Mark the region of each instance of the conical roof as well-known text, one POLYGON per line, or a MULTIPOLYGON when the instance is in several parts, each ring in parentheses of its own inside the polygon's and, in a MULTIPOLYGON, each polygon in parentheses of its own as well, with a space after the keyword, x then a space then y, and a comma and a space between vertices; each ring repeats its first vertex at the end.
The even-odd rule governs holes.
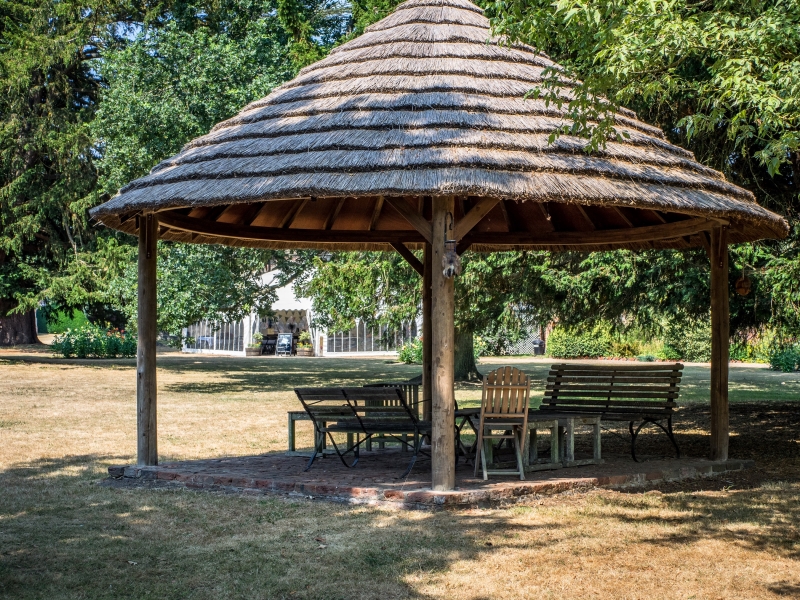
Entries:
POLYGON ((787 235, 785 220, 757 205, 751 193, 727 182, 722 174, 699 164, 690 152, 669 143, 661 132, 625 109, 617 115, 617 129, 630 135, 626 140, 609 142, 604 150, 587 155, 583 139, 563 135, 549 145, 548 136, 565 123, 562 109, 522 96, 542 82, 542 70, 554 63, 531 47, 503 45, 491 32, 482 10, 466 0, 409 0, 357 38, 333 50, 328 57, 302 70, 297 77, 186 145, 182 151, 123 188, 117 196, 91 212, 106 225, 133 233, 136 213, 159 211, 163 238, 193 242, 270 247, 307 247, 353 249, 388 249, 392 241, 416 245, 424 239, 410 223, 429 214, 430 196, 455 195, 457 220, 486 197, 499 199, 467 236, 477 250, 520 248, 580 249, 682 247, 701 244, 703 230, 728 222, 732 243, 787 235))

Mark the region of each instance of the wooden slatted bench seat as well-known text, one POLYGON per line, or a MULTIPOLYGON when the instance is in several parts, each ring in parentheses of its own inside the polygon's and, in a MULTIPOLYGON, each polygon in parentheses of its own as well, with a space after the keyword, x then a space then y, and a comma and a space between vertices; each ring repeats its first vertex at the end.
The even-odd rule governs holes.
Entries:
POLYGON ((673 433, 672 418, 678 396, 683 365, 679 363, 650 363, 631 365, 556 364, 551 367, 543 400, 539 410, 554 415, 600 415, 603 421, 628 422, 631 436, 631 456, 636 460, 635 443, 640 430, 647 424, 656 425, 666 433, 672 443, 679 459, 680 452, 673 433))
POLYGON ((414 451, 411 460, 403 476, 410 472, 420 451, 423 436, 431 433, 430 422, 420 421, 405 399, 403 391, 397 387, 356 387, 350 388, 296 388, 295 393, 315 426, 315 448, 305 470, 309 470, 318 454, 323 456, 323 446, 321 442, 327 436, 334 450, 346 467, 353 467, 358 463, 360 447, 374 436, 381 435, 392 437, 414 451), (334 438, 334 433, 353 434, 357 437, 354 442, 348 442, 342 450, 334 438), (409 444, 404 436, 411 435, 415 443, 409 444), (352 462, 348 462, 348 455, 352 455, 352 462))

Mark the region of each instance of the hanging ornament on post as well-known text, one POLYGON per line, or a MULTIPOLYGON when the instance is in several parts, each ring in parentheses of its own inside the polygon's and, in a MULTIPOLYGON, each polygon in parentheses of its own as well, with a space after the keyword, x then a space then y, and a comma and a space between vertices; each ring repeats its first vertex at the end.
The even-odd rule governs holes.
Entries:
POLYGON ((456 240, 448 239, 448 230, 452 232, 453 226, 453 218, 452 213, 448 212, 445 221, 445 251, 442 262, 443 272, 444 277, 449 279, 460 274, 462 269, 461 260, 456 250, 456 240), (449 218, 449 227, 448 225, 449 218))
POLYGON ((745 275, 743 266, 742 276, 735 282, 735 288, 738 294, 745 296, 749 294, 751 290, 752 284, 750 279, 745 275))

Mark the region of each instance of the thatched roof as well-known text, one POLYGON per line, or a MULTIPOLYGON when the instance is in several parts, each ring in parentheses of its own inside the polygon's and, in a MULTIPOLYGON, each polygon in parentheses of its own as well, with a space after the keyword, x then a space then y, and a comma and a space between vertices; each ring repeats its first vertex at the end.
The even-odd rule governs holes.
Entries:
POLYGON ((522 96, 541 82, 543 68, 554 63, 530 47, 502 45, 491 33, 481 9, 466 0, 409 0, 359 37, 333 50, 327 58, 302 70, 298 76, 196 140, 92 212, 94 217, 112 227, 133 233, 136 213, 158 211, 164 239, 268 247, 306 247, 356 249, 388 249, 390 241, 416 245, 424 239, 411 224, 416 216, 429 217, 431 195, 455 195, 458 220, 484 198, 498 199, 467 237, 474 249, 540 248, 565 249, 685 247, 702 243, 700 232, 722 222, 729 223, 732 243, 787 235, 786 221, 756 205, 752 194, 727 182, 722 174, 697 163, 691 153, 667 142, 660 130, 641 122, 627 109, 617 116, 617 127, 631 136, 589 156, 583 150, 586 141, 564 135, 550 145, 547 137, 565 121, 562 110, 522 96))

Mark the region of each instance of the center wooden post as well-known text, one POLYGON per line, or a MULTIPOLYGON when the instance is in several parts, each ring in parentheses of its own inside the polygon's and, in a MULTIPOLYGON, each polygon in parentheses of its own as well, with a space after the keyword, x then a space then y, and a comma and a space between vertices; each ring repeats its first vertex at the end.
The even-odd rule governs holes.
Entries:
POLYGON ((453 490, 455 483, 454 350, 454 278, 444 278, 442 263, 445 252, 445 241, 453 223, 454 197, 433 197, 431 260, 432 308, 431 312, 432 342, 432 490, 437 491, 453 490))
POLYGON ((711 334, 712 338, 710 383, 711 387, 710 397, 711 419, 711 459, 719 461, 727 460, 729 439, 729 404, 728 391, 730 327, 729 308, 728 257, 728 242, 727 227, 712 229, 710 237, 711 289, 711 334))
POLYGON ((425 243, 423 254, 424 273, 423 278, 422 309, 422 336, 423 358, 422 362, 423 414, 423 420, 432 421, 432 373, 431 369, 432 353, 432 330, 431 319, 432 299, 431 295, 432 275, 432 249, 430 243, 425 243))
POLYGON ((158 223, 157 217, 151 213, 139 217, 138 272, 138 334, 137 357, 137 465, 142 466, 154 466, 158 464, 157 443, 157 418, 156 353, 157 324, 156 279, 158 223))

